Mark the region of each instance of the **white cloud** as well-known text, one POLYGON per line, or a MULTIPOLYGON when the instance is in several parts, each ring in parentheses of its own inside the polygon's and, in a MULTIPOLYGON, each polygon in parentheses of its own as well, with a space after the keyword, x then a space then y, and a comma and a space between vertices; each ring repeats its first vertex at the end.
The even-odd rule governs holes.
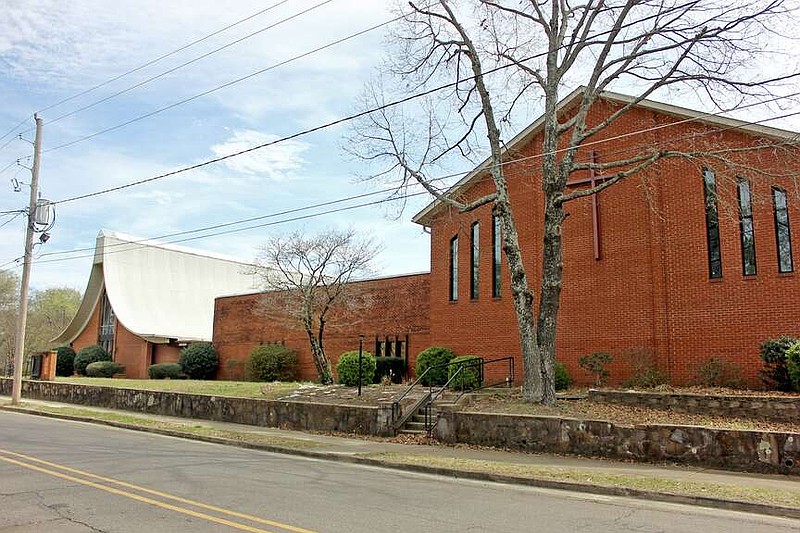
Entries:
MULTIPOLYGON (((295 172, 303 167, 306 163, 301 154, 309 149, 310 145, 300 141, 290 140, 229 159, 225 160, 223 164, 232 170, 253 176, 265 176, 275 181, 284 181, 295 177, 295 172)), ((212 152, 217 158, 277 140, 279 136, 260 132, 253 130, 240 130, 234 132, 230 138, 211 147, 212 152)))

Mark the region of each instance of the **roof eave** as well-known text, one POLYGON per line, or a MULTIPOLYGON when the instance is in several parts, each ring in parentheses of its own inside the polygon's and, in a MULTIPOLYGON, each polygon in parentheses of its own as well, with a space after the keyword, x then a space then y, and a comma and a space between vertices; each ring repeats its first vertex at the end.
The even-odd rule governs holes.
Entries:
MULTIPOLYGON (((702 123, 731 128, 735 128, 750 134, 785 140, 800 139, 800 134, 787 130, 752 123, 737 119, 716 116, 673 105, 644 99, 635 105, 664 114, 687 118, 693 118, 702 123)), ((451 187, 446 194, 454 196, 458 196, 476 178, 488 170, 492 158, 488 158, 451 187)), ((543 115, 505 144, 503 154, 535 135, 544 124, 543 115)), ((435 199, 411 218, 412 222, 425 226, 429 226, 432 219, 445 204, 440 200, 435 199)), ((560 101, 557 107, 557 113, 562 112, 576 103, 576 99, 582 95, 585 87, 581 86, 560 101)), ((626 104, 634 102, 636 97, 608 91, 603 91, 597 99, 604 99, 626 104)))

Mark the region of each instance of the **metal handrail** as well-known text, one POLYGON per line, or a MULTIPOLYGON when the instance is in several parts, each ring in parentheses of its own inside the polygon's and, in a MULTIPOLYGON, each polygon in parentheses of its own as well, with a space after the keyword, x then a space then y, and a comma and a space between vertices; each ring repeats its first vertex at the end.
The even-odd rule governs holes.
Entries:
POLYGON ((467 390, 463 390, 456 400, 457 401, 465 394, 479 389, 498 385, 503 382, 509 387, 514 381, 514 360, 511 356, 485 361, 482 357, 470 362, 458 361, 429 367, 398 397, 392 401, 392 421, 394 429, 399 429, 424 403, 426 412, 426 427, 429 435, 435 425, 429 423, 433 403, 438 399, 464 368, 479 367, 480 379, 481 386, 467 390), (428 373, 436 369, 450 368, 455 365, 460 366, 453 375, 448 378, 447 382, 436 391, 436 387, 431 384, 426 395, 414 403, 404 416, 401 416, 400 402, 414 390, 428 373), (509 373, 504 381, 491 384, 483 384, 484 369, 487 364, 497 363, 503 361, 509 361, 509 373))

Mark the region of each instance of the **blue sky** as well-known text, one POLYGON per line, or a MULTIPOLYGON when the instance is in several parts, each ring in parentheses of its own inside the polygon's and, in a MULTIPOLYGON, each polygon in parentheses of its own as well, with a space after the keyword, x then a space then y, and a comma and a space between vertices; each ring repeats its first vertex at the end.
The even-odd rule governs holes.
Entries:
MULTIPOLYGON (((121 0, 114 2, 103 0, 7 2, 0 25, 0 134, 21 131, 28 140, 33 139, 33 111, 40 111, 45 125, 40 187, 43 197, 56 201, 154 176, 208 160, 329 122, 360 110, 358 97, 385 57, 387 27, 375 30, 129 125, 69 146, 64 145, 191 97, 391 19, 393 1, 329 0, 121 0), (58 106, 51 106, 275 4, 271 10, 137 72, 58 106), (79 109, 292 16, 296 17, 135 89, 84 110, 79 109)), ((340 125, 265 149, 151 183, 100 196, 59 205, 50 241, 36 250, 32 287, 70 286, 83 291, 90 269, 91 253, 58 254, 67 251, 93 247, 98 230, 106 229, 148 238, 279 212, 377 190, 357 178, 366 172, 362 164, 347 157, 341 148, 348 127, 340 125)), ((429 201, 420 196, 409 201, 400 217, 396 205, 373 206, 255 229, 185 241, 179 244, 250 260, 268 236, 298 229, 310 232, 348 227, 370 234, 385 247, 375 267, 383 275, 429 270, 429 237, 409 218, 429 201)), ((15 194, 9 180, 30 181, 29 170, 12 164, 19 156, 29 166, 33 146, 24 140, 12 140, 0 152, 0 211, 17 210, 27 206, 27 187, 15 194)), ((22 255, 23 217, 0 216, 0 266, 22 255)), ((739 118, 760 120, 772 114, 789 112, 789 100, 771 108, 755 108, 739 118)), ((761 66, 781 72, 799 67, 794 48, 783 43, 786 63, 761 66)), ((708 110, 701 101, 682 94, 660 96, 663 101, 708 110)), ((535 102, 509 132, 518 132, 536 113, 535 102)), ((767 124, 800 130, 796 118, 767 124)), ((468 170, 472 164, 465 161, 446 170, 468 170)), ((186 237, 161 239, 171 243, 186 237)), ((0 140, 1 147, 13 136, 0 140)))
MULTIPOLYGON (((44 123, 40 188, 45 199, 57 200, 130 182, 201 162, 331 121, 357 110, 357 97, 383 57, 384 27, 117 130, 62 148, 57 147, 229 82, 392 18, 387 2, 335 0, 315 8, 322 0, 289 0, 270 11, 118 81, 41 113, 44 123), (65 118, 60 117, 311 7, 311 11, 127 93, 65 118)), ((84 290, 91 260, 84 251, 74 260, 52 262, 69 256, 43 254, 93 246, 97 232, 102 228, 148 238, 286 210, 370 191, 372 187, 358 181, 358 164, 345 156, 340 146, 347 127, 338 126, 266 149, 152 183, 101 196, 60 205, 49 243, 35 248, 40 261, 33 266, 32 285, 37 288, 66 285, 84 290)), ((67 3, 55 1, 19 2, 6 6, 0 28, 0 134, 34 113, 246 17, 280 1, 126 1, 83 0, 67 3)), ((299 229, 309 231, 352 226, 375 237, 385 247, 375 266, 384 274, 429 270, 429 243, 427 234, 409 219, 427 200, 417 198, 398 219, 392 206, 368 207, 275 226, 182 242, 186 245, 251 260, 268 235, 299 229)), ((30 181, 30 171, 14 165, 0 175, 0 212, 27 206, 27 187, 15 194, 9 180, 30 181)), ((0 264, 22 255, 23 216, 0 228, 0 264)), ((0 151, 0 168, 33 152, 29 142, 16 140, 0 151)), ((32 118, 17 129, 33 140, 32 118)))

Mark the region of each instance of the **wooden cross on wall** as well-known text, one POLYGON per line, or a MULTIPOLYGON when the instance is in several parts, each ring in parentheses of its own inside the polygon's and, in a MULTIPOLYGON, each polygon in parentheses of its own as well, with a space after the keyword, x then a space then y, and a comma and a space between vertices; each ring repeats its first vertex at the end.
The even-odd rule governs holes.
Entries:
MULTIPOLYGON (((595 260, 601 260, 600 226, 599 205, 598 193, 591 194, 592 204, 593 249, 595 260)), ((614 176, 611 175, 597 175, 595 170, 591 169, 589 178, 577 178, 567 182, 567 187, 576 187, 588 184, 591 189, 600 183, 614 176)), ((597 153, 593 151, 592 156, 593 162, 597 163, 597 153)))

